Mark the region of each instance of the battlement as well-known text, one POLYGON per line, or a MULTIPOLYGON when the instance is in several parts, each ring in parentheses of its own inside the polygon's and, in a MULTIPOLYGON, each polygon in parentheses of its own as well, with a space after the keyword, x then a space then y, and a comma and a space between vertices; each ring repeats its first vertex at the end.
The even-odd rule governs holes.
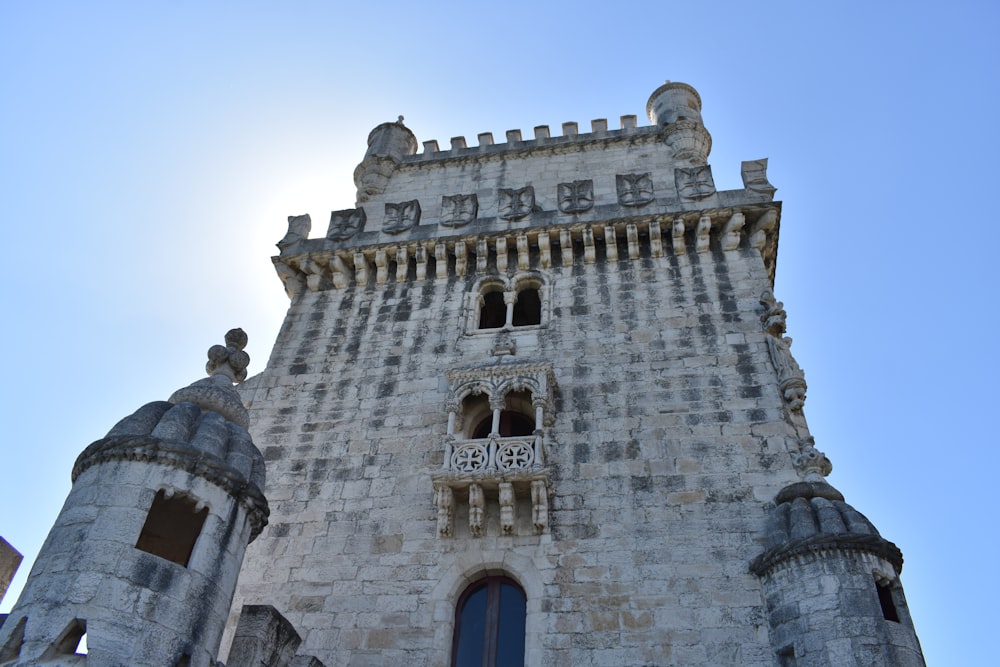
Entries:
POLYGON ((540 125, 533 128, 533 139, 525 139, 521 129, 507 130, 505 134, 506 143, 495 143, 493 132, 484 132, 477 135, 478 146, 468 146, 464 135, 450 138, 450 148, 442 149, 437 140, 422 141, 423 153, 404 157, 403 161, 408 162, 456 158, 465 156, 498 155, 512 151, 522 152, 540 148, 559 149, 566 149, 575 144, 581 145, 598 140, 621 140, 655 133, 659 130, 654 126, 637 127, 637 115, 622 115, 620 119, 620 129, 609 130, 607 118, 591 120, 591 132, 580 134, 578 122, 562 122, 562 136, 552 136, 549 125, 540 125))

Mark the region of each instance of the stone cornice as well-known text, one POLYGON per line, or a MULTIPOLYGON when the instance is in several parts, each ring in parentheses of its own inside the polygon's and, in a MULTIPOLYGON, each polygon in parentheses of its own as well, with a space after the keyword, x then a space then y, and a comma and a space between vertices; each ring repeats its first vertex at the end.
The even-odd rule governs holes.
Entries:
POLYGON ((743 200, 740 204, 699 209, 681 206, 677 199, 647 206, 638 214, 634 208, 615 205, 594 207, 592 216, 567 216, 554 211, 533 213, 530 220, 512 224, 492 219, 480 219, 474 224, 458 229, 432 224, 415 226, 402 238, 382 243, 378 232, 359 233, 347 243, 326 239, 301 239, 284 247, 280 255, 271 259, 291 298, 303 292, 363 285, 447 277, 496 269, 506 275, 507 267, 488 266, 491 253, 510 261, 512 253, 520 270, 599 261, 595 248, 602 247, 607 261, 619 260, 619 241, 623 241, 631 260, 646 255, 659 258, 667 253, 707 252, 715 246, 727 251, 749 246, 760 251, 772 284, 774 280, 781 202, 748 201, 746 190, 718 192, 719 200, 743 200))
POLYGON ((267 525, 269 513, 268 503, 261 490, 238 471, 211 454, 202 450, 148 436, 112 436, 99 440, 88 446, 75 462, 71 477, 73 483, 85 471, 95 465, 113 461, 138 461, 146 463, 157 463, 178 469, 199 477, 223 489, 246 507, 251 525, 251 543, 267 525))

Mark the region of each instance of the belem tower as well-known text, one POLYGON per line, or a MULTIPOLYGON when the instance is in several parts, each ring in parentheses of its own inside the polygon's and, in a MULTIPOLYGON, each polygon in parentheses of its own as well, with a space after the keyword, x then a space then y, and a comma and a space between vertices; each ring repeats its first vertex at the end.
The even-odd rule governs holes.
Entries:
POLYGON ((925 665, 901 586, 902 554, 826 480, 833 466, 810 434, 804 412, 807 384, 786 336, 786 312, 773 290, 781 209, 762 158, 741 163, 742 189, 716 190, 700 95, 687 84, 666 82, 647 101, 648 126, 622 115, 618 128, 603 120, 492 136, 420 144, 402 119, 376 126, 354 175, 358 200, 314 235, 310 215, 291 216, 273 263, 291 303, 265 370, 247 380, 247 335, 237 328, 209 350, 208 376, 136 411, 83 451, 72 470, 73 486, 20 598, 0 628, 0 664, 107 667, 556 666, 916 667, 925 665))

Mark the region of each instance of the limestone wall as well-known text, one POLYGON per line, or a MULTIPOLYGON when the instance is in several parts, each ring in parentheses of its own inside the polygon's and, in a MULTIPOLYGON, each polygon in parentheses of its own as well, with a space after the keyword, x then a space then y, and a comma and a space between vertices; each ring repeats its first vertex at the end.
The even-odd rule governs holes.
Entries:
MULTIPOLYGON (((528 597, 527 663, 533 665, 773 665, 760 584, 747 565, 759 553, 764 509, 777 490, 795 479, 787 449, 794 446, 760 320, 759 294, 771 284, 759 251, 745 247, 724 253, 715 242, 709 251, 651 257, 647 247, 638 259, 607 260, 606 248, 588 265, 579 246, 570 266, 530 267, 544 280, 547 318, 541 326, 511 330, 514 355, 492 356, 499 334, 469 333, 471 300, 479 276, 470 275, 303 292, 294 300, 266 371, 248 395, 255 440, 267 459, 271 523, 248 551, 234 608, 266 600, 286 615, 303 637, 303 649, 329 664, 448 664, 455 602, 466 583, 485 573, 505 573, 520 582, 528 597), (447 371, 454 369, 547 361, 557 384, 551 424, 545 430, 546 467, 551 476, 548 528, 539 536, 519 523, 513 535, 501 535, 498 503, 487 489, 484 536, 473 538, 463 526, 469 515, 460 492, 454 515, 455 537, 439 537, 432 476, 443 467, 450 395, 447 371)), ((516 510, 531 506, 522 496, 516 510)), ((504 273, 517 271, 513 258, 504 273)))

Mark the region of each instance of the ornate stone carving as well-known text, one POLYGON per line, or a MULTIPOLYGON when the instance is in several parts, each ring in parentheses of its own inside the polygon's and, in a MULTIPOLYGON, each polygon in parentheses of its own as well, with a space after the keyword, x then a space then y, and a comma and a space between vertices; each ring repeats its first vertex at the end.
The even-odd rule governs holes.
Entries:
POLYGON ((499 366, 449 370, 446 374, 449 385, 449 392, 452 397, 463 397, 471 393, 483 393, 487 395, 500 397, 499 408, 503 408, 502 397, 511 390, 525 390, 531 393, 533 402, 543 402, 546 426, 552 425, 554 401, 553 393, 557 386, 551 363, 529 363, 513 364, 509 363, 499 366))
POLYGON ((769 183, 767 176, 768 159, 764 158, 759 160, 747 161, 741 162, 741 174, 745 189, 772 198, 777 189, 769 183))
POLYGON ((618 200, 620 204, 624 206, 637 207, 645 205, 655 200, 651 176, 649 172, 642 174, 625 174, 616 176, 618 200))
POLYGON ((249 355, 243 350, 249 340, 243 329, 235 328, 226 333, 225 338, 226 346, 214 345, 208 351, 208 361, 206 365, 206 371, 209 376, 223 375, 235 383, 239 383, 246 379, 248 366, 250 359, 249 355))
POLYGON ((435 498, 437 509, 437 529, 440 537, 448 537, 452 535, 454 500, 454 493, 452 487, 445 485, 437 485, 435 488, 435 498))
POLYGON ((287 220, 288 224, 288 229, 286 235, 276 244, 279 250, 283 250, 293 244, 299 241, 307 239, 311 230, 311 218, 309 214, 294 216, 288 216, 287 220))
POLYGON ((504 481, 499 483, 499 494, 500 516, 501 532, 505 535, 513 534, 515 518, 514 493, 513 483, 504 481))
POLYGON ((683 199, 694 201, 703 199, 714 194, 716 190, 710 166, 704 165, 687 168, 679 167, 675 169, 675 182, 679 196, 683 199))
POLYGON ((518 189, 502 188, 498 190, 498 217, 505 220, 518 220, 530 214, 535 208, 535 194, 533 186, 528 186, 518 189))
POLYGON ((825 454, 815 448, 815 443, 812 435, 801 440, 799 451, 792 454, 793 465, 801 478, 807 482, 820 482, 832 472, 832 464, 825 454))
POLYGON ((326 237, 331 240, 338 241, 342 241, 350 238, 363 229, 366 221, 366 215, 362 206, 357 208, 331 212, 331 217, 326 237))
POLYGON ((574 214, 589 210, 594 206, 593 180, 579 180, 571 183, 559 183, 557 189, 559 210, 564 213, 574 214))
POLYGON ((541 534, 547 529, 548 517, 547 508, 548 488, 545 480, 536 480, 531 482, 532 516, 532 520, 536 533, 541 534))
POLYGON ((383 231, 390 234, 397 234, 408 230, 419 223, 421 211, 418 199, 399 203, 385 203, 385 223, 383 226, 383 231))
POLYGON ((478 199, 476 194, 460 194, 442 197, 440 225, 447 227, 463 227, 476 219, 478 212, 478 199))
POLYGON ((472 535, 478 537, 482 535, 483 528, 484 508, 485 499, 482 487, 478 484, 474 483, 469 485, 469 525, 472 535))
POLYGON ((673 157, 677 160, 684 160, 694 164, 704 164, 711 150, 712 139, 706 128, 699 122, 688 120, 680 120, 666 126, 663 131, 664 141, 671 149, 673 157))
POLYGON ((772 291, 767 290, 760 296, 760 303, 766 308, 760 317, 767 335, 766 340, 770 356, 777 372, 779 387, 783 397, 791 410, 796 411, 801 410, 805 402, 807 387, 803 372, 790 352, 790 348, 793 342, 791 338, 783 335, 786 329, 786 313, 781 302, 776 300, 772 291))

